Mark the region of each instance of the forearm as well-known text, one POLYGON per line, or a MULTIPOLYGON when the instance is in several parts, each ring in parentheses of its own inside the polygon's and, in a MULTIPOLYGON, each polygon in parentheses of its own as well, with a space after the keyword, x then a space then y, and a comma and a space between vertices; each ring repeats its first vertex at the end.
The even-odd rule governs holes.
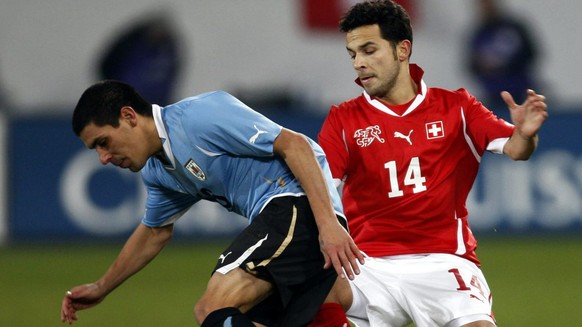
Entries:
POLYGON ((508 141, 504 147, 504 154, 510 158, 514 160, 528 160, 533 153, 537 147, 538 141, 538 136, 537 134, 531 137, 527 137, 521 134, 517 127, 508 141))
POLYGON ((313 212, 319 230, 322 230, 327 223, 337 223, 337 221, 327 186, 326 182, 320 167, 316 159, 309 160, 308 156, 303 156, 298 160, 290 160, 293 162, 287 163, 294 172, 306 194, 313 212))
POLYGON ((342 278, 348 277, 353 280, 355 274, 359 274, 358 262, 363 265, 364 261, 363 256, 348 233, 339 223, 336 217, 329 188, 323 172, 307 139, 302 135, 284 128, 274 143, 274 152, 284 158, 291 171, 299 181, 307 196, 319 231, 320 247, 325 260, 324 269, 333 266, 337 274, 342 278))
POLYGON ((106 272, 96 283, 105 295, 108 294, 130 277, 141 270, 144 267, 160 252, 171 238, 173 227, 172 225, 159 228, 151 228, 144 225, 140 224, 127 241, 116 259, 106 272))
POLYGON ((318 226, 321 230, 322 226, 329 222, 337 223, 331 199, 323 173, 310 145, 303 135, 286 130, 281 133, 285 133, 282 138, 277 139, 276 149, 280 150, 278 154, 284 158, 287 164, 294 175, 299 181, 307 196, 313 211, 318 226))

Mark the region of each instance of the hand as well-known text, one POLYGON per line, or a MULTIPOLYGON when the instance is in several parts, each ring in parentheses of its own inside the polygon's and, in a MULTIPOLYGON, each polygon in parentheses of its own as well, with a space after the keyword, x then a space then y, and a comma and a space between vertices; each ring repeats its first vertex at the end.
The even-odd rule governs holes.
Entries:
POLYGON ((324 269, 327 269, 333 266, 340 278, 346 278, 346 274, 351 281, 355 278, 354 273, 359 275, 360 271, 357 263, 364 264, 364 257, 346 230, 338 223, 333 226, 320 229, 320 246, 325 260, 324 269), (358 262, 355 261, 357 257, 358 262))
POLYGON ((529 89, 527 92, 527 97, 522 105, 517 105, 510 93, 504 90, 501 94, 502 98, 508 106, 513 124, 515 125, 520 136, 525 139, 530 139, 536 135, 544 121, 548 118, 547 107, 545 100, 545 96, 537 94, 534 90, 529 89))
POLYGON ((79 319, 78 318, 75 312, 92 307, 100 303, 105 297, 102 293, 98 285, 94 283, 90 284, 87 284, 75 287, 69 291, 67 291, 62 301, 61 316, 61 321, 70 324, 79 319))

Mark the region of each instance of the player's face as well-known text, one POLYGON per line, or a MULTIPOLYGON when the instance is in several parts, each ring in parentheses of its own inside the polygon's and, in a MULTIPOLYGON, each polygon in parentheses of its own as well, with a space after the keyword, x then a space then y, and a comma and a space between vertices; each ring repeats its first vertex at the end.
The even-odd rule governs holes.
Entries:
POLYGON ((149 156, 142 137, 139 137, 137 129, 126 121, 120 119, 120 126, 116 128, 110 125, 102 126, 98 126, 93 123, 91 123, 84 128, 80 134, 80 138, 89 149, 96 149, 100 162, 104 165, 110 163, 121 168, 127 168, 134 172, 141 170, 145 164, 149 156))
POLYGON ((359 80, 367 93, 378 98, 387 99, 392 95, 400 75, 401 67, 400 62, 397 57, 395 49, 390 42, 382 38, 379 26, 377 24, 363 26, 350 31, 346 35, 346 47, 358 76, 359 80))

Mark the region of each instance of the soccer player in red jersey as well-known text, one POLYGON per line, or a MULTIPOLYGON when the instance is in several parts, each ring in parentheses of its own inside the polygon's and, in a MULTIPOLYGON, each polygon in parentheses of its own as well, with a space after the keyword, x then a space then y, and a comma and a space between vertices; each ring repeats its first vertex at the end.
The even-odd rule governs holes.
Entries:
MULTIPOLYGON (((539 129, 548 116, 545 97, 530 89, 523 104, 517 105, 508 91, 500 94, 510 110, 511 124, 497 117, 464 89, 449 90, 427 86, 423 79, 423 69, 410 63, 413 35, 409 16, 401 6, 389 0, 363 2, 354 5, 341 20, 340 29, 346 33, 346 47, 357 75, 356 81, 364 90, 362 95, 332 107, 319 134, 319 142, 326 153, 336 185, 344 184, 342 199, 351 234, 358 246, 367 256, 360 275, 350 282, 351 292, 346 280, 339 280, 328 299, 342 304, 351 320, 359 326, 405 326, 412 322, 417 326, 495 326, 492 310, 492 297, 475 252, 477 243, 469 227, 466 200, 477 174, 481 158, 486 151, 505 155, 514 160, 527 160, 537 147, 539 129)), ((340 305, 326 304, 312 326, 337 326, 341 319, 331 321, 342 315, 340 305)))

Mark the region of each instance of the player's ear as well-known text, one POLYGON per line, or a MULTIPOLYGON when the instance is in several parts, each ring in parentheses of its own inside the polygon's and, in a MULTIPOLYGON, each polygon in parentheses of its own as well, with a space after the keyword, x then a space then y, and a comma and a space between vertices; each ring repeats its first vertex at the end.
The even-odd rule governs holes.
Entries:
POLYGON ((399 60, 400 61, 404 61, 409 59, 411 52, 412 43, 408 40, 404 40, 400 42, 399 42, 396 47, 397 56, 399 60))
POLYGON ((131 126, 135 126, 137 122, 137 114, 133 108, 129 106, 125 106, 121 108, 120 113, 120 120, 123 121, 127 121, 131 126))

